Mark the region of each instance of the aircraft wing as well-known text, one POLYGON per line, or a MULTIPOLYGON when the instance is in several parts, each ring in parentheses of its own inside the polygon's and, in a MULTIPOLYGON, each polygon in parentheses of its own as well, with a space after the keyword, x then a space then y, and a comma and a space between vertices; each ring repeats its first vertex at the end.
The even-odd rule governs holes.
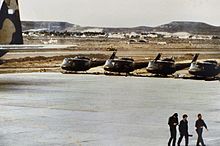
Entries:
POLYGON ((149 61, 143 61, 139 62, 135 62, 134 65, 134 69, 139 69, 144 68, 148 66, 149 61))
POLYGON ((78 46, 76 45, 0 45, 0 57, 4 56, 7 53, 11 51, 39 51, 54 50, 71 50, 76 48, 78 46))
POLYGON ((91 69, 92 67, 103 66, 105 64, 106 60, 93 60, 91 63, 91 69))
POLYGON ((3 50, 8 50, 6 51, 15 50, 40 50, 55 49, 73 49, 77 47, 77 45, 0 45, 0 51, 3 50))
POLYGON ((176 63, 176 71, 184 69, 190 67, 191 63, 176 63))

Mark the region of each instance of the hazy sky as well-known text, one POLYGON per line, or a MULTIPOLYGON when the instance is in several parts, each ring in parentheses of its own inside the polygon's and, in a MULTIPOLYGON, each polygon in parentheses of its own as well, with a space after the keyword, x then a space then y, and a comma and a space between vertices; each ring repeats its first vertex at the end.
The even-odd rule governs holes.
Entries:
POLYGON ((220 0, 19 0, 21 17, 22 20, 56 20, 67 21, 72 23, 87 26, 137 26, 144 25, 151 26, 155 26, 166 23, 176 20, 191 21, 197 21, 206 22, 215 25, 220 26, 220 0))

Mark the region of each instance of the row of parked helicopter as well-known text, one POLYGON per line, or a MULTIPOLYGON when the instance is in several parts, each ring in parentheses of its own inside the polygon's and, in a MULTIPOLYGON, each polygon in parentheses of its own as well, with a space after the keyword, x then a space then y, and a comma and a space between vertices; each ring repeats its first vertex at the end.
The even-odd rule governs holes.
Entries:
MULTIPOLYGON (((161 59, 161 54, 158 54, 154 60, 146 62, 136 62, 132 59, 128 58, 120 58, 116 57, 116 52, 114 52, 108 60, 94 60, 89 58, 77 56, 74 58, 65 58, 61 66, 62 69, 73 72, 86 71, 91 68, 104 65, 104 70, 110 72, 126 73, 127 75, 137 69, 146 68, 149 73, 165 76, 174 74, 177 71, 189 67, 189 73, 195 76, 208 77, 214 77, 218 75, 220 71, 220 67, 216 61, 211 61, 197 62, 198 54, 195 55, 190 63, 175 63, 174 59, 168 58, 161 59)), ((58 45, 54 46, 54 45, 50 46, 46 45, 24 45, 23 41, 20 17, 18 4, 18 0, 3 0, 1 4, 0 13, 0 29, 0 57, 4 55, 11 50, 38 50, 47 48, 48 49, 74 47, 74 45, 58 45)), ((0 64, 5 63, 0 60, 0 64)))
POLYGON ((101 66, 103 66, 105 71, 107 72, 118 73, 124 73, 128 75, 132 72, 138 69, 145 68, 148 72, 156 75, 163 76, 173 75, 176 71, 181 70, 188 68, 188 72, 195 77, 210 78, 215 78, 220 72, 220 67, 217 62, 218 61, 212 60, 208 60, 201 62, 197 61, 199 54, 195 54, 193 57, 191 62, 187 63, 176 63, 173 57, 169 58, 161 58, 161 53, 158 54, 155 59, 151 60, 152 61, 139 62, 135 62, 133 59, 129 58, 120 58, 116 56, 116 52, 114 52, 108 60, 99 60, 95 59, 95 60, 85 57, 79 56, 77 56, 73 58, 66 58, 64 59, 62 65, 61 63, 61 68, 67 72, 72 72, 76 73, 82 71, 86 71, 94 67, 101 66))

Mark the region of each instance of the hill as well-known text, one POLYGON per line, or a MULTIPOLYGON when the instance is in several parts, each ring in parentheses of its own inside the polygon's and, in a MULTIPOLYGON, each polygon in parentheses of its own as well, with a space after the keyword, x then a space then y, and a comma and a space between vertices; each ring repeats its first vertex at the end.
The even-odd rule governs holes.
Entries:
POLYGON ((104 32, 109 33, 113 33, 118 32, 116 33, 121 33, 138 32, 136 33, 145 32, 168 32, 172 33, 179 32, 187 32, 193 34, 215 35, 220 35, 220 27, 211 25, 201 22, 181 21, 174 21, 170 23, 154 27, 143 26, 135 27, 127 27, 129 28, 121 27, 116 28, 110 27, 85 27, 73 24, 66 22, 43 21, 22 21, 22 25, 23 31, 32 30, 36 30, 57 31, 61 32, 65 31, 69 31, 78 32, 89 30, 101 30, 104 32))
POLYGON ((155 31, 161 31, 174 33, 177 32, 186 32, 194 34, 220 34, 220 27, 210 25, 205 23, 199 22, 182 21, 174 21, 168 24, 161 25, 152 29, 155 31))

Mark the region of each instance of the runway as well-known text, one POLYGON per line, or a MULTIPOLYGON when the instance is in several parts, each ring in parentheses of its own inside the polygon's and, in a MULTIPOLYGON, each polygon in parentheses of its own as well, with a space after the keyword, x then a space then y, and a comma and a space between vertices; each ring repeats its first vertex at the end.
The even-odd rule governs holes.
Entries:
MULTIPOLYGON (((110 55, 113 53, 109 51, 84 51, 66 50, 61 51, 59 50, 53 50, 41 51, 35 50, 35 53, 34 51, 32 52, 10 52, 2 58, 7 59, 15 59, 27 57, 33 57, 42 56, 49 57, 63 55, 75 55, 82 54, 86 55, 93 54, 101 54, 110 55)), ((190 50, 182 51, 171 51, 173 50, 165 51, 161 51, 163 50, 158 51, 154 51, 150 50, 151 51, 146 51, 140 50, 142 51, 118 51, 117 55, 123 57, 138 57, 143 59, 144 58, 151 56, 157 56, 155 55, 159 52, 166 54, 166 56, 181 56, 185 54, 194 54, 198 53, 201 55, 210 55, 216 59, 217 59, 220 54, 220 52, 218 51, 188 51, 190 50)))
POLYGON ((186 80, 163 78, 147 78, 114 76, 92 75, 83 75, 52 73, 30 73, 26 74, 0 74, 0 145, 7 146, 22 146, 26 145, 37 146, 117 146, 162 146, 167 144, 169 133, 167 122, 169 116, 178 111, 180 116, 186 112, 189 116, 189 124, 190 134, 195 135, 190 140, 190 146, 195 145, 197 136, 194 130, 194 124, 197 113, 202 113, 210 131, 204 133, 205 143, 209 146, 217 146, 220 142, 220 99, 220 86, 219 81, 214 81, 208 82, 204 81, 186 80))

